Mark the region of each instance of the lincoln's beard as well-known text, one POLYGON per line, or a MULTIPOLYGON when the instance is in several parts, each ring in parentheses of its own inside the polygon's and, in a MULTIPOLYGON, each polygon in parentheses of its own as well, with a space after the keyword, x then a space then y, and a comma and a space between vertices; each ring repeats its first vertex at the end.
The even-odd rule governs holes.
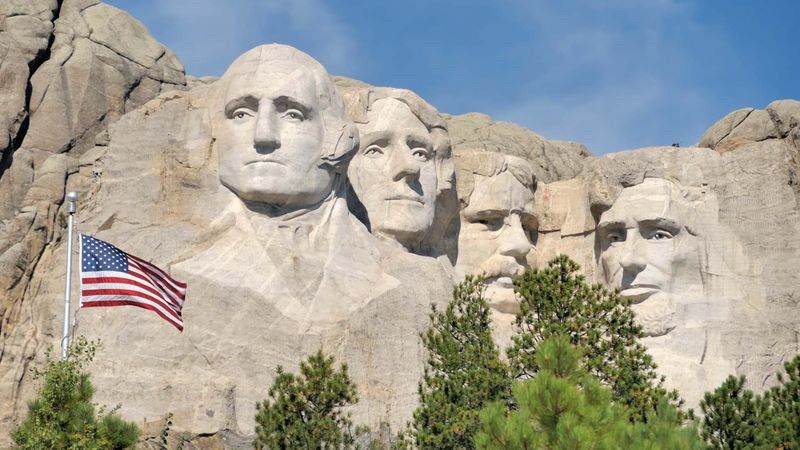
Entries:
POLYGON ((486 286, 485 299, 492 308, 500 312, 508 314, 515 314, 519 312, 519 305, 510 278, 500 278, 502 279, 487 280, 486 286))
POLYGON ((671 296, 663 292, 658 292, 641 302, 633 305, 631 307, 635 314, 637 323, 642 326, 644 336, 651 337, 663 336, 667 334, 675 328, 675 307, 671 296))

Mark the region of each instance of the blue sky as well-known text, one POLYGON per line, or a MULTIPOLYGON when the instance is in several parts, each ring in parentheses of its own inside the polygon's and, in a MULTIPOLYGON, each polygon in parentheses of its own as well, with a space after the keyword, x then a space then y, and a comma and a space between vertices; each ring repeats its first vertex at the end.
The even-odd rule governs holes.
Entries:
POLYGON ((409 88, 444 112, 455 114, 477 111, 530 128, 549 139, 573 140, 585 144, 593 154, 678 142, 684 147, 696 143, 706 128, 729 112, 742 107, 764 108, 771 101, 784 98, 800 99, 800 0, 771 1, 739 0, 496 0, 424 1, 220 0, 108 0, 143 22, 156 38, 175 51, 191 75, 220 75, 236 56, 259 44, 277 42, 293 45, 321 61, 331 73, 361 79, 371 84, 409 88))

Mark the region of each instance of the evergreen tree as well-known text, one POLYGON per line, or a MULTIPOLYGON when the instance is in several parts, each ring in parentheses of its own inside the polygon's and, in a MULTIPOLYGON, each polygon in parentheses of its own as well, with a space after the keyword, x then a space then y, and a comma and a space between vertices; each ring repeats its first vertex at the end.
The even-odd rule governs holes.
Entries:
POLYGON ((518 330, 507 352, 515 377, 523 379, 535 376, 539 369, 537 362, 538 347, 545 340, 554 335, 567 335, 572 344, 586 349, 582 360, 589 372, 611 388, 614 400, 630 408, 632 420, 646 420, 647 414, 655 408, 660 398, 667 398, 677 405, 677 393, 666 391, 662 386, 663 379, 655 371, 656 365, 638 340, 642 335, 641 327, 637 324, 628 300, 598 284, 590 285, 578 274, 579 266, 566 256, 561 255, 548 263, 547 267, 541 270, 529 270, 514 283, 520 302, 520 310, 516 323, 518 330))
POLYGON ((478 411, 490 401, 510 398, 510 380, 507 367, 500 359, 499 352, 492 339, 490 324, 490 308, 483 297, 485 288, 480 278, 467 277, 465 281, 455 287, 452 300, 443 312, 434 307, 430 316, 431 326, 421 337, 428 354, 423 378, 419 386, 420 406, 415 410, 409 436, 418 449, 468 449, 473 447, 473 435, 479 424, 478 411))
POLYGON ((256 427, 257 437, 254 444, 257 449, 266 448, 271 450, 286 449, 333 449, 352 448, 355 442, 353 426, 349 416, 342 413, 342 408, 357 403, 357 392, 355 384, 349 379, 346 365, 342 365, 339 371, 334 369, 334 357, 325 357, 321 350, 300 364, 300 376, 286 372, 279 366, 277 370, 278 374, 268 393, 269 398, 257 404, 256 427))
POLYGON ((97 343, 88 341, 83 337, 79 337, 73 342, 66 360, 52 360, 48 351, 48 362, 44 370, 34 370, 34 378, 44 381, 35 399, 28 403, 28 413, 25 420, 11 435, 16 447, 22 449, 72 449, 76 450, 113 449, 124 449, 132 446, 137 442, 140 431, 135 424, 124 421, 113 413, 103 414, 102 410, 98 412, 91 401, 94 391, 88 374, 84 372, 85 366, 91 362, 98 347, 97 343))
POLYGON ((496 402, 489 405, 480 413, 481 427, 475 438, 476 448, 485 450, 562 449, 598 449, 640 448, 653 449, 704 449, 705 445, 694 428, 684 428, 679 425, 678 411, 664 400, 660 401, 657 408, 651 411, 647 423, 631 423, 629 409, 612 401, 612 392, 587 373, 581 360, 581 352, 570 344, 571 337, 555 335, 540 343, 536 354, 537 374, 535 378, 515 383, 513 390, 516 409, 509 411, 505 404, 496 402))
POLYGON ((775 448, 800 449, 800 355, 796 355, 792 360, 784 363, 785 374, 778 373, 777 377, 779 384, 768 391, 765 397, 769 403, 770 411, 765 425, 762 429, 764 434, 774 436, 774 440, 769 441, 775 448))
POLYGON ((702 433, 713 449, 750 449, 763 448, 759 429, 764 425, 768 411, 768 403, 763 398, 744 388, 746 380, 744 376, 737 377, 729 376, 720 387, 711 392, 706 392, 700 405, 703 413, 702 426, 702 433))
POLYGON ((743 387, 746 381, 744 376, 736 377, 730 375, 716 391, 706 393, 700 405, 703 413, 702 428, 703 436, 714 449, 746 449, 779 448, 789 449, 800 448, 800 354, 792 360, 784 364, 785 374, 777 373, 779 384, 766 392, 762 397, 743 387))

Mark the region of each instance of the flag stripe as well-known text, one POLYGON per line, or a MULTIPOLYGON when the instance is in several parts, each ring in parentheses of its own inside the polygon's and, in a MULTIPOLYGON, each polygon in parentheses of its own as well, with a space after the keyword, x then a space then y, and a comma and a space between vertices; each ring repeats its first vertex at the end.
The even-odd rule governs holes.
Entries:
MULTIPOLYGON (((119 289, 134 288, 137 290, 141 289, 146 293, 148 293, 158 297, 162 297, 161 292, 155 289, 150 285, 144 284, 138 281, 129 279, 124 277, 114 276, 116 277, 86 277, 82 278, 82 283, 85 285, 99 285, 97 286, 92 286, 93 289, 119 289)), ((169 298, 165 298, 168 302, 168 306, 177 312, 180 313, 182 307, 183 306, 174 302, 169 298)))
POLYGON ((171 285, 157 274, 147 269, 147 268, 135 261, 130 261, 129 266, 129 270, 135 270, 140 272, 143 276, 147 277, 149 281, 164 289, 164 291, 183 300, 185 290, 180 290, 171 285))
POLYGON ((84 289, 84 295, 89 301, 93 301, 92 297, 99 296, 108 296, 108 295, 120 297, 133 297, 149 301, 161 307, 167 313, 179 321, 181 320, 180 312, 176 311, 161 299, 141 292, 137 290, 130 289, 110 288, 104 289, 84 289))
POLYGON ((179 304, 183 305, 184 295, 175 294, 170 290, 165 288, 161 283, 149 276, 138 268, 136 266, 130 265, 128 270, 128 274, 138 278, 144 282, 152 285, 155 289, 159 290, 162 294, 160 294, 169 297, 179 304))
POLYGON ((133 306, 143 308, 154 312, 174 326, 180 331, 183 331, 182 322, 176 322, 156 307, 143 301, 128 300, 127 298, 117 299, 115 301, 116 296, 109 296, 109 300, 98 300, 88 301, 83 304, 83 307, 95 307, 118 306, 133 306))
POLYGON ((167 274, 162 270, 156 266, 144 260, 133 255, 128 254, 129 258, 130 258, 142 264, 147 267, 151 270, 159 274, 165 278, 173 284, 178 289, 186 289, 187 285, 174 279, 167 274))

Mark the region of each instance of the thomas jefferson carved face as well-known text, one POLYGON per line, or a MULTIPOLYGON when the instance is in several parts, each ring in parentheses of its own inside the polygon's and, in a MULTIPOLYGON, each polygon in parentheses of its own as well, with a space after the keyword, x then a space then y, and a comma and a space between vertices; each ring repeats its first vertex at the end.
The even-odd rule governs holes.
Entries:
POLYGON ((319 202, 331 192, 333 176, 330 170, 321 164, 321 155, 324 150, 326 132, 318 72, 321 66, 299 57, 289 57, 284 54, 299 51, 281 46, 263 46, 247 53, 235 61, 220 81, 225 83, 223 98, 223 116, 216 132, 220 181, 243 200, 279 205, 307 205, 319 202))
POLYGON ((437 190, 437 177, 434 155, 433 141, 427 128, 412 112, 406 104, 396 99, 384 98, 374 102, 367 113, 368 123, 359 125, 361 144, 349 167, 348 174, 353 190, 366 211, 372 233, 394 239, 407 247, 412 246, 422 239, 433 223, 437 190))
POLYGON ((611 208, 602 214, 598 228, 598 237, 600 241, 600 268, 607 285, 619 289, 622 296, 629 298, 646 335, 657 336, 665 334, 675 327, 675 303, 673 299, 678 290, 702 282, 695 279, 699 270, 699 239, 690 233, 687 224, 689 209, 683 199, 679 188, 671 182, 663 179, 650 178, 638 185, 625 188, 611 208))
MULTIPOLYGON (((500 312, 515 313, 518 305, 513 292, 513 279, 519 277, 529 265, 528 256, 533 251, 537 226, 533 211, 533 176, 529 170, 516 170, 501 169, 495 174, 472 173, 473 188, 466 205, 461 212, 461 227, 459 237, 457 268, 460 275, 473 274, 486 276, 487 291, 486 296, 490 304, 500 312), (519 178, 524 178, 527 173, 528 183, 524 184, 519 178)), ((495 154, 493 159, 500 159, 507 166, 525 168, 528 163, 519 159, 495 154)), ((463 173, 463 168, 459 168, 459 176, 463 173)))

